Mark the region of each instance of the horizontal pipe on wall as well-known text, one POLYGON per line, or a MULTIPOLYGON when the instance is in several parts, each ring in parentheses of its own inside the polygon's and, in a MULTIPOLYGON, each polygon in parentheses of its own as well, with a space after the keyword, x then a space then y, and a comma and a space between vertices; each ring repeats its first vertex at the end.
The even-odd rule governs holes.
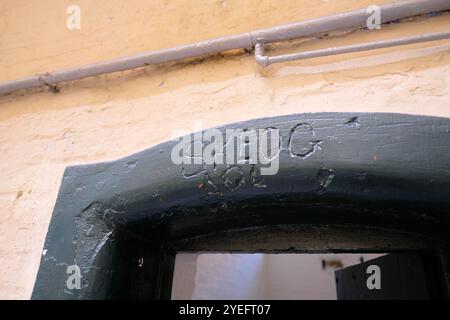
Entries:
MULTIPOLYGON (((365 8, 357 10, 325 17, 298 22, 231 36, 223 37, 167 49, 157 50, 97 63, 62 70, 33 76, 16 80, 0 83, 0 94, 8 93, 18 90, 46 86, 53 86, 61 82, 71 81, 104 74, 128 70, 149 65, 171 62, 213 54, 230 50, 243 49, 252 49, 258 41, 271 42, 282 41, 311 36, 339 30, 365 27, 369 16, 365 8)), ((381 23, 389 22, 408 17, 446 10, 450 10, 450 0, 410 0, 380 6, 381 23)))
POLYGON ((441 40, 450 38, 450 31, 445 32, 433 33, 423 35, 406 37, 388 40, 365 43, 361 44, 315 50, 290 54, 275 56, 264 56, 264 44, 258 42, 255 47, 255 59, 261 66, 265 67, 271 64, 276 63, 292 61, 334 55, 356 52, 373 50, 378 49, 411 44, 423 42, 441 40))

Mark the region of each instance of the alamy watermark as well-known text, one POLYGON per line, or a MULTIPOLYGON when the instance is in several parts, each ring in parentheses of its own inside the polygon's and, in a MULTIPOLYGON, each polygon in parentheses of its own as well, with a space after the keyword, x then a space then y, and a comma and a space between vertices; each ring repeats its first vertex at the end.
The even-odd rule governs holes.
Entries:
POLYGON ((67 289, 71 290, 76 289, 81 289, 81 280, 82 276, 81 275, 81 271, 78 265, 68 265, 65 273, 69 275, 66 281, 66 285, 67 289))
POLYGON ((366 285, 369 290, 375 290, 373 289, 380 290, 381 288, 381 270, 379 266, 377 265, 371 265, 367 267, 366 272, 366 273, 370 275, 367 279, 366 281, 366 285))
POLYGON ((366 12, 369 16, 366 21, 366 25, 368 29, 372 30, 377 29, 381 29, 381 10, 379 6, 375 5, 370 5, 372 6, 367 7, 366 12))
POLYGON ((77 5, 70 5, 66 8, 66 12, 68 16, 66 22, 66 26, 68 30, 80 30, 81 28, 81 8, 77 5))
POLYGON ((281 147, 281 142, 279 129, 275 128, 235 129, 226 129, 224 133, 221 130, 213 128, 202 131, 202 127, 200 121, 194 124, 194 133, 189 135, 186 131, 178 130, 174 132, 173 138, 182 135, 177 144, 172 148, 171 155, 172 162, 177 165, 198 165, 202 164, 209 165, 243 165, 241 164, 259 165, 261 175, 274 175, 278 173, 279 167, 279 155, 281 147))

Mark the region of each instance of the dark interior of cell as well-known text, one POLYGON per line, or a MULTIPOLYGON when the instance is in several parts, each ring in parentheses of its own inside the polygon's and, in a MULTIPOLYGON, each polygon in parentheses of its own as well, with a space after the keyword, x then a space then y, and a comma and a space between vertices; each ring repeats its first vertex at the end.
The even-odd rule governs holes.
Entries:
MULTIPOLYGON (((322 252, 382 252, 388 250, 395 252, 417 252, 427 257, 427 277, 442 275, 443 271, 438 272, 437 254, 433 246, 426 248, 417 245, 412 241, 398 246, 392 236, 417 238, 440 235, 444 237, 447 226, 441 226, 443 230, 437 230, 435 225, 420 222, 421 207, 417 205, 413 208, 392 204, 344 203, 342 199, 338 201, 316 202, 296 199, 284 195, 282 201, 273 202, 261 199, 244 203, 230 203, 225 206, 186 208, 132 223, 114 225, 114 233, 107 245, 102 248, 103 253, 97 256, 94 265, 105 270, 103 281, 97 278, 91 285, 99 286, 97 290, 90 289, 90 293, 100 293, 99 298, 118 299, 170 299, 170 294, 176 253, 180 251, 201 250, 216 252, 288 252, 293 253, 322 252), (346 228, 339 233, 349 242, 346 247, 339 243, 330 243, 328 248, 313 245, 320 242, 312 236, 309 244, 302 247, 290 244, 277 245, 276 236, 289 234, 291 238, 302 237, 302 228, 317 230, 324 227, 329 228, 346 228), (377 246, 366 246, 363 238, 366 230, 375 233, 380 233, 377 246), (258 242, 265 244, 259 247, 249 244, 258 242), (276 237, 267 236, 271 231, 276 237)), ((433 285, 432 297, 443 297, 443 279, 432 278, 427 281, 433 285)))

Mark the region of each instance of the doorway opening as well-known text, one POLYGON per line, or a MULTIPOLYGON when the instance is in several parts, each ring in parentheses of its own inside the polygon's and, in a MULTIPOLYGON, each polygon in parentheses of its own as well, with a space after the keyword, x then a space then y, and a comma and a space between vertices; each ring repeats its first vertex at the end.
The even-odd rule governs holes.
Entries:
POLYGON ((416 253, 315 253, 303 254, 281 253, 198 253, 183 252, 176 254, 171 296, 173 300, 340 300, 349 299, 427 299, 442 298, 436 273, 435 266, 430 264, 430 257, 416 253))
POLYGON ((176 300, 229 299, 247 300, 256 299, 286 299, 299 300, 308 299, 333 300, 337 299, 335 271, 379 257, 384 254, 347 253, 335 254, 281 254, 259 253, 178 253, 176 256, 171 298, 176 300))

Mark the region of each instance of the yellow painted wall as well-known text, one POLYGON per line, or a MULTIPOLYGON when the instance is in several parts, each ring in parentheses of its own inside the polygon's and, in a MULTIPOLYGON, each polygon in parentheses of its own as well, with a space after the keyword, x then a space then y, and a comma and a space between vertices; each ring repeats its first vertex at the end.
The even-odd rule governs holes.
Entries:
MULTIPOLYGON (((205 127, 265 116, 320 111, 390 112, 450 116, 450 41, 443 41, 274 65, 262 70, 248 54, 209 58, 201 63, 188 63, 153 67, 63 84, 60 93, 54 94, 42 89, 0 96, 0 298, 29 298, 34 284, 46 232, 64 168, 70 165, 116 159, 169 139, 175 129, 193 129, 193 122, 200 119, 205 127)), ((77 0, 73 1, 59 0, 0 0, 0 81, 117 57, 280 24, 388 2, 383 0, 184 0, 77 0), (77 3, 81 9, 81 30, 66 29, 66 6, 77 3)), ((289 50, 308 49, 388 38, 450 29, 450 14, 438 17, 384 26, 381 30, 353 33, 349 36, 328 40, 318 40, 289 50)))

